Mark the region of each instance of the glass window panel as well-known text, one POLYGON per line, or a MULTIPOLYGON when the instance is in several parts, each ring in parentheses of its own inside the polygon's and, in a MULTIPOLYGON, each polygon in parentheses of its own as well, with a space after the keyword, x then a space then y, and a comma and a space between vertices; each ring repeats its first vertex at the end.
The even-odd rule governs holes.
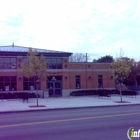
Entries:
POLYGON ((4 91, 16 91, 16 79, 15 81, 16 77, 17 76, 0 76, 0 92, 1 90, 4 91), (13 77, 14 80, 13 81, 11 80, 13 77))
POLYGON ((6 69, 8 69, 8 63, 6 64, 5 62, 4 67, 6 69))
POLYGON ((16 65, 16 58, 11 58, 11 63, 15 63, 16 65))
POLYGON ((15 57, 11 57, 10 59, 10 57, 8 58, 0 57, 0 69, 15 69, 17 67, 16 64, 16 58, 15 57))
POLYGON ((56 95, 60 95, 61 94, 61 90, 59 89, 55 89, 55 93, 56 95))
POLYGON ((51 59, 47 59, 47 63, 51 64, 49 63, 51 63, 51 59))
POLYGON ((0 82, 3 82, 4 81, 4 77, 0 76, 0 82))
POLYGON ((12 63, 14 64, 11 64, 11 69, 15 69, 16 68, 16 64, 12 63))
POLYGON ((34 86, 36 84, 33 82, 29 82, 29 86, 34 86))
POLYGON ((53 64, 52 67, 52 69, 56 69, 56 64, 53 64))
POLYGON ((16 76, 11 76, 11 81, 16 81, 16 76))
POLYGON ((98 88, 103 88, 103 76, 102 75, 98 75, 98 88))
POLYGON ((57 64, 61 64, 62 62, 62 60, 61 59, 57 59, 57 64))
POLYGON ((80 80, 80 76, 76 76, 76 80, 80 80))
POLYGON ((51 89, 53 88, 53 83, 48 83, 48 88, 51 89))
POLYGON ((11 68, 14 69, 16 68, 16 58, 11 58, 11 68))
POLYGON ((53 89, 51 89, 50 88, 49 93, 50 96, 53 95, 53 89))
POLYGON ((10 69, 11 68, 11 64, 9 63, 5 63, 5 69, 10 69))
POLYGON ((0 63, 0 69, 4 69, 4 64, 0 63))
POLYGON ((50 69, 53 67, 49 64, 47 64, 47 68, 50 69))
POLYGON ((35 90, 35 88, 32 84, 31 87, 29 84, 30 89, 28 90, 35 90))
POLYGON ((0 58, 0 63, 4 63, 4 58, 0 58))
POLYGON ((77 89, 81 88, 81 84, 80 77, 79 75, 75 77, 76 83, 76 87, 77 89))
POLYGON ((5 91, 10 91, 10 87, 9 83, 5 83, 5 91))
POLYGON ((35 83, 33 82, 29 82, 29 87, 32 86, 34 87, 35 85, 35 83))
POLYGON ((0 83, 0 91, 3 91, 4 87, 4 83, 0 83))
POLYGON ((36 78, 33 77, 29 78, 29 81, 35 81, 35 79, 36 78))
POLYGON ((62 76, 55 76, 56 80, 62 80, 62 76))
POLYGON ((24 82, 25 81, 28 81, 28 78, 27 77, 23 77, 24 82))
POLYGON ((57 69, 61 69, 62 67, 62 65, 61 64, 57 64, 57 69))
POLYGON ((37 79, 38 81, 38 77, 34 77, 35 82, 37 79))
POLYGON ((60 58, 48 58, 47 61, 47 68, 50 69, 62 69, 62 59, 60 58))
POLYGON ((60 83, 55 83, 55 88, 60 88, 60 83))
POLYGON ((9 81, 10 83, 10 76, 6 76, 5 79, 6 83, 7 82, 9 81))
POLYGON ((10 63, 10 58, 5 58, 5 63, 10 63))
POLYGON ((28 82, 24 82, 23 87, 24 90, 29 90, 29 87, 28 82))
POLYGON ((52 64, 55 64, 56 63, 56 59, 52 59, 52 64))
POLYGON ((35 89, 37 89, 37 86, 39 90, 40 88, 40 83, 38 83, 35 85, 35 89))
POLYGON ((16 84, 17 83, 13 82, 11 84, 11 91, 16 91, 16 84))
MULTIPOLYGON (((36 88, 36 81, 37 77, 33 77, 28 79, 29 78, 24 77, 23 82, 23 86, 24 88, 22 89, 26 90, 35 90, 36 88), (27 84, 28 84, 28 85, 27 86, 27 84), (27 88, 28 88, 29 89, 27 89, 27 88)), ((38 89, 40 89, 40 82, 39 85, 38 89)))

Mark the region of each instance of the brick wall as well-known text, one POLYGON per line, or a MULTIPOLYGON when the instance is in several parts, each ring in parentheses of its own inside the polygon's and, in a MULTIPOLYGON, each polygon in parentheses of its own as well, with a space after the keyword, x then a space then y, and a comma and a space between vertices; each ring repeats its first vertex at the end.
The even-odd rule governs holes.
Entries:
MULTIPOLYGON (((103 88, 115 88, 115 83, 113 78, 111 78, 112 74, 110 71, 109 66, 110 68, 110 64, 105 63, 70 63, 68 58, 64 57, 66 58, 62 58, 62 69, 56 70, 58 69, 53 70, 49 69, 47 73, 48 73, 49 76, 62 76, 62 89, 66 90, 75 89, 76 89, 75 77, 76 75, 80 75, 81 79, 81 88, 84 89, 89 89, 98 88, 98 75, 103 75, 103 88)), ((20 60, 23 58, 19 56, 17 58, 17 69, 2 70, 1 68, 0 72, 0 76, 17 76, 17 90, 22 91, 23 89, 23 77, 22 73, 20 69, 20 60)), ((41 89, 43 90, 47 89, 46 85, 46 81, 41 81, 41 89)))

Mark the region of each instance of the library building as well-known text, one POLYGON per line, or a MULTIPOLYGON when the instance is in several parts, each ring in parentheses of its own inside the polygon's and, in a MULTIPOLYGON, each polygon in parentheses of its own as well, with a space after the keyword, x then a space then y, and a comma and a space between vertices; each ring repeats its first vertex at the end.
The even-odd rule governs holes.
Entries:
MULTIPOLYGON (((39 93, 46 92, 46 97, 62 97, 69 96, 72 91, 81 90, 97 89, 101 88, 108 89, 114 89, 115 87, 115 82, 112 76, 112 74, 110 70, 110 63, 104 63, 82 62, 69 62, 69 57, 73 54, 70 52, 56 51, 52 50, 42 49, 33 48, 33 49, 37 50, 38 53, 44 55, 46 59, 47 67, 46 73, 48 77, 47 76, 47 80, 43 80, 38 83, 39 93)), ((18 46, 11 44, 13 45, 4 46, 0 46, 0 92, 17 92, 21 91, 36 92, 36 79, 35 77, 29 78, 24 77, 22 73, 21 66, 21 61, 27 61, 27 55, 29 48, 30 47, 18 46)))

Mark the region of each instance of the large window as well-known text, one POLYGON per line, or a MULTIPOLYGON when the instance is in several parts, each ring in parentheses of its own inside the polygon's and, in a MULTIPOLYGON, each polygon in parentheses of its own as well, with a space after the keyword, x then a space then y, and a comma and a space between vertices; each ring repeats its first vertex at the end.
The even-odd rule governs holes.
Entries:
POLYGON ((47 68, 50 69, 62 69, 62 59, 60 58, 47 58, 47 68))
MULTIPOLYGON (((48 70, 49 69, 62 69, 62 59, 60 58, 47 58, 46 60, 48 70)), ((28 58, 27 57, 23 57, 23 62, 28 63, 28 58)))
POLYGON ((16 57, 6 57, 8 58, 4 57, 0 57, 0 69, 16 69, 17 68, 16 63, 17 63, 16 60, 17 62, 16 57))
POLYGON ((81 88, 81 80, 79 79, 81 79, 80 76, 81 75, 76 75, 75 78, 76 88, 79 89, 81 88))
POLYGON ((103 88, 103 75, 98 75, 98 88, 103 88))
POLYGON ((23 80, 23 89, 26 90, 36 90, 38 85, 38 89, 40 89, 40 83, 35 84, 37 83, 36 82, 37 78, 36 77, 28 78, 24 77, 23 80))
POLYGON ((16 91, 16 76, 0 76, 0 91, 16 91))

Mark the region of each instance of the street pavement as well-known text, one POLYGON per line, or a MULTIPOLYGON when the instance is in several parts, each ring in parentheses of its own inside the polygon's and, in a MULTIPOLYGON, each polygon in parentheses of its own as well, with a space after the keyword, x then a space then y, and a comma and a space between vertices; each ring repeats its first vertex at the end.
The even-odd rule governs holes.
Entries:
POLYGON ((37 101, 37 99, 36 98, 32 98, 27 101, 22 102, 24 101, 21 99, 8 99, 0 100, 0 113, 12 112, 27 111, 37 111, 42 110, 61 109, 65 109, 76 108, 97 107, 116 106, 127 105, 131 105, 140 104, 140 95, 138 95, 135 97, 129 97, 123 96, 122 100, 126 102, 121 103, 117 101, 120 101, 120 96, 116 95, 112 95, 111 98, 105 97, 100 97, 100 98, 96 96, 84 96, 76 97, 72 96, 68 97, 62 97, 44 98, 39 98, 38 103, 39 107, 36 107, 37 101))

